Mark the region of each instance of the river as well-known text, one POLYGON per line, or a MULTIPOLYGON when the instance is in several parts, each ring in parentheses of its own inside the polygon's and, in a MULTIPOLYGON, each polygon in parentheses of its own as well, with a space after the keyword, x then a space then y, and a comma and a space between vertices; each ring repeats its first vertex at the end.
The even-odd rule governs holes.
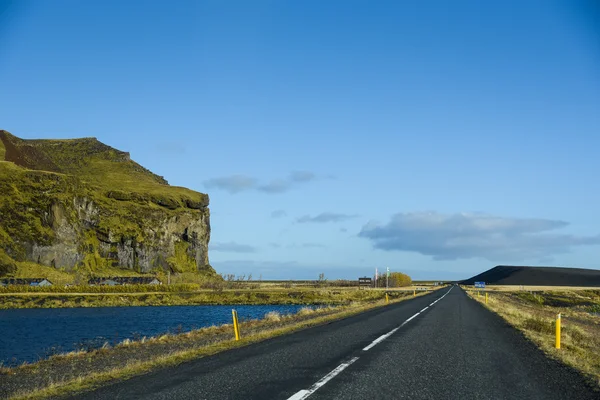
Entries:
POLYGON ((295 313, 305 305, 240 305, 234 306, 212 305, 195 306, 123 307, 116 307, 0 310, 0 363, 5 366, 13 366, 23 362, 33 362, 57 354, 80 349, 91 349, 100 347, 106 342, 112 345, 127 339, 137 339, 171 333, 185 332, 203 327, 232 323, 232 307, 237 310, 240 321, 251 319, 262 319, 267 312, 276 311, 283 315, 295 313))

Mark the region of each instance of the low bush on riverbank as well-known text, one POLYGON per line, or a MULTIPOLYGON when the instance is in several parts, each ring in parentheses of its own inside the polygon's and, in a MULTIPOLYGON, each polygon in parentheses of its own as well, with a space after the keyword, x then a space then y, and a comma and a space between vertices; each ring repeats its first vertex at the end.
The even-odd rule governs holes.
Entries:
MULTIPOLYGON (((600 316, 589 312, 589 308, 596 304, 600 304, 600 291, 588 290, 590 291, 545 291, 537 293, 518 292, 512 293, 495 293, 489 295, 487 307, 501 316, 510 324, 521 331, 532 341, 547 354, 577 369, 589 377, 600 390, 600 316), (561 349, 555 349, 556 329, 556 317, 561 312, 561 349)), ((471 297, 485 305, 485 296, 472 295, 471 297)))
MULTIPOLYGON (((54 356, 49 359, 15 368, 5 368, 0 371, 0 398, 24 398, 31 399, 53 397, 68 393, 92 388, 112 380, 128 378, 161 367, 172 365, 263 340, 352 315, 386 305, 379 291, 379 300, 370 302, 356 303, 338 307, 303 308, 297 314, 271 316, 261 320, 242 321, 240 325, 242 339, 238 341, 233 340, 233 329, 230 324, 216 327, 209 327, 177 335, 167 334, 152 338, 140 338, 140 340, 123 342, 113 347, 107 345, 89 352, 78 352, 54 356)), ((405 292, 393 297, 390 301, 394 302, 412 298, 412 293, 405 292)))

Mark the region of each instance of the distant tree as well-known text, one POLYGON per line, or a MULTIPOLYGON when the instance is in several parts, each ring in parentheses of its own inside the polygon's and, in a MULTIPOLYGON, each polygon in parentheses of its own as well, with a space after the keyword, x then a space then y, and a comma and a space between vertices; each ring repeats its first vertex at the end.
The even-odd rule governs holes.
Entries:
MULTIPOLYGON (((406 274, 399 272, 391 272, 389 277, 387 281, 390 288, 397 287, 404 287, 412 285, 412 280, 410 276, 406 274)), ((377 287, 386 287, 386 278, 385 274, 384 274, 377 277, 377 287)))
POLYGON ((394 272, 390 274, 390 287, 402 287, 409 286, 412 284, 412 280, 410 276, 407 275, 400 272, 394 272))
POLYGON ((326 281, 325 275, 324 273, 320 273, 319 275, 318 282, 320 285, 324 285, 326 281))

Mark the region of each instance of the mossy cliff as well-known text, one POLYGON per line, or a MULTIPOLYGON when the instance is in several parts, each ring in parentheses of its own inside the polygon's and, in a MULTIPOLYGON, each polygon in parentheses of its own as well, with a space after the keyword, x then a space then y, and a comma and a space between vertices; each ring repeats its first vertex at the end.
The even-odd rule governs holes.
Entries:
POLYGON ((128 153, 114 149, 93 138, 66 140, 22 140, 0 129, 0 275, 10 273, 18 262, 33 262, 69 271, 75 270, 100 271, 109 267, 125 268, 138 272, 164 271, 179 272, 198 272, 210 275, 216 274, 208 262, 208 246, 210 231, 208 196, 185 188, 169 186, 165 179, 154 174, 131 160, 128 153))

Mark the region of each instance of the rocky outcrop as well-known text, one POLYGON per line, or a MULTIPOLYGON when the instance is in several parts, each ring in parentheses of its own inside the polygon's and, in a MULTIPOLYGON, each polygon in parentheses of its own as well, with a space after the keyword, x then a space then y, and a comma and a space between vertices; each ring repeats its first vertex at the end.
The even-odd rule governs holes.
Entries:
POLYGON ((166 181, 130 160, 128 153, 117 151, 93 139, 66 141, 25 141, 0 130, 0 143, 6 148, 6 161, 0 161, 0 252, 4 252, 3 265, 11 266, 10 259, 17 261, 30 261, 67 270, 81 269, 97 271, 111 267, 127 268, 139 272, 162 271, 215 273, 209 264, 208 245, 210 238, 209 196, 183 188, 169 186, 166 181), (114 181, 114 176, 122 177, 118 182, 114 181), (36 169, 38 159, 41 167, 36 169))
POLYGON ((139 231, 132 234, 124 234, 116 230, 101 227, 101 218, 110 210, 104 210, 88 199, 74 197, 72 204, 54 203, 48 215, 50 226, 54 234, 54 239, 48 244, 41 244, 34 242, 23 243, 25 250, 24 259, 41 264, 71 270, 83 264, 91 270, 100 269, 107 266, 126 268, 141 272, 150 272, 157 269, 175 272, 191 272, 195 271, 211 272, 208 257, 208 244, 210 236, 209 210, 182 210, 175 215, 164 215, 160 212, 155 212, 152 219, 146 222, 140 221, 139 231), (74 212, 77 218, 72 219, 67 216, 74 212))

